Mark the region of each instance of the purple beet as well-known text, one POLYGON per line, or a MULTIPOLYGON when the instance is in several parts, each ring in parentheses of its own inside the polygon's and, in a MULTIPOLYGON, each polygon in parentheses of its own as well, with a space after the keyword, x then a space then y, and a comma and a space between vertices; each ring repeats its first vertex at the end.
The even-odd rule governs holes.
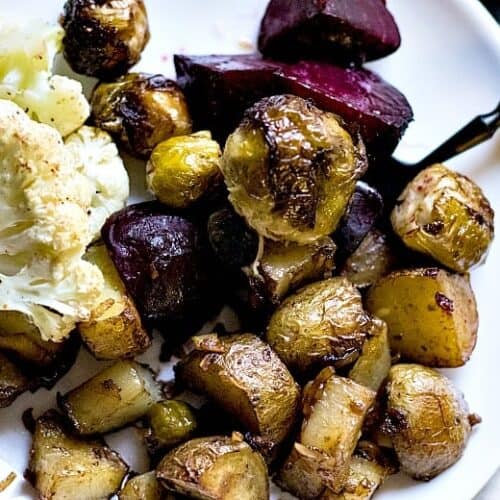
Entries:
POLYGON ((381 58, 397 50, 401 41, 399 31, 392 15, 387 9, 383 0, 271 0, 268 6, 261 24, 259 39, 259 49, 266 56, 289 61, 304 58, 320 59, 345 63, 357 63, 381 58))
POLYGON ((350 125, 356 125, 361 132, 371 159, 388 157, 394 150, 413 116, 409 103, 401 93, 374 73, 363 69, 345 68, 322 62, 301 62, 289 64, 262 59, 255 55, 236 55, 232 56, 176 56, 175 61, 179 83, 185 92, 197 129, 210 129, 218 141, 223 143, 229 134, 237 127, 245 110, 260 98, 283 93, 290 93, 313 100, 320 108, 336 113, 350 125))

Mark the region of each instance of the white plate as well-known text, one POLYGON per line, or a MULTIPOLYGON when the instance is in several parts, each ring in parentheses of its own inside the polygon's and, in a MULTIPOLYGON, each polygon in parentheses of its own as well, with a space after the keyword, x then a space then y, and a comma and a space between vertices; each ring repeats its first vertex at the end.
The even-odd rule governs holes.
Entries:
MULTIPOLYGON (((388 2, 402 31, 403 45, 397 53, 371 66, 404 92, 413 106, 415 118, 398 150, 398 155, 405 159, 418 159, 432 149, 475 115, 494 108, 500 95, 500 29, 476 0, 393 0, 388 2)), ((382 500, 414 500, 471 499, 487 481, 500 464, 500 434, 497 429, 500 418, 500 399, 498 395, 500 336, 498 332, 498 299, 496 287, 500 271, 500 243, 493 243, 487 264, 473 272, 473 284, 477 294, 481 324, 477 348, 470 362, 464 368, 446 371, 464 392, 472 409, 483 417, 483 423, 475 429, 463 458, 454 466, 429 483, 417 483, 401 476, 392 477, 377 496, 382 500)), ((267 0, 146 0, 151 20, 152 39, 139 66, 142 70, 173 75, 172 54, 179 52, 200 54, 246 52, 254 41, 256 30, 267 0)), ((0 479, 13 468, 21 478, 27 464, 30 436, 20 423, 23 409, 34 406, 36 415, 55 404, 56 391, 66 391, 89 377, 100 365, 82 352, 75 367, 50 393, 43 389, 34 394, 24 394, 8 409, 0 410, 0 479)), ((470 175, 482 186, 497 212, 500 213, 500 133, 496 138, 450 162, 451 166, 470 175)), ((64 1, 18 0, 14 1, 0 0, 0 16, 25 19, 30 15, 54 21, 64 1)), ((107 440, 124 452, 125 459, 137 470, 144 466, 144 456, 122 446, 122 436, 118 433, 107 440)), ((27 484, 19 478, 0 498, 33 498, 33 492, 27 484)), ((143 193, 142 171, 136 168, 133 177, 134 193, 143 193)), ((145 357, 155 368, 159 368, 157 346, 145 357)), ((168 369, 161 375, 168 379, 168 369)))

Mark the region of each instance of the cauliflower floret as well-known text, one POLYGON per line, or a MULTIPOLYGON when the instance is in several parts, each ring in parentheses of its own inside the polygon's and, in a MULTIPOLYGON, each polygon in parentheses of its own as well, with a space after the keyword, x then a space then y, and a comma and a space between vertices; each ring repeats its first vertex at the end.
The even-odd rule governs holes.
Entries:
POLYGON ((100 235, 100 231, 107 218, 113 213, 123 208, 129 195, 129 178, 117 148, 108 133, 95 127, 83 126, 65 140, 66 146, 76 159, 79 171, 89 179, 93 186, 93 194, 91 204, 91 212, 89 217, 90 231, 93 239, 97 239, 100 235))
POLYGON ((0 98, 12 100, 28 113, 31 118, 54 127, 64 136, 69 134, 81 126, 90 114, 89 105, 82 91, 82 85, 78 81, 62 76, 52 74, 52 65, 55 54, 61 50, 64 33, 61 27, 37 21, 27 25, 0 25, 0 98))
POLYGON ((18 311, 26 315, 39 330, 43 340, 62 341, 78 322, 86 320, 103 287, 103 277, 98 268, 81 259, 92 237, 89 227, 89 211, 91 207, 94 185, 79 169, 79 164, 56 130, 46 125, 33 121, 14 103, 0 99, 0 311, 18 311))

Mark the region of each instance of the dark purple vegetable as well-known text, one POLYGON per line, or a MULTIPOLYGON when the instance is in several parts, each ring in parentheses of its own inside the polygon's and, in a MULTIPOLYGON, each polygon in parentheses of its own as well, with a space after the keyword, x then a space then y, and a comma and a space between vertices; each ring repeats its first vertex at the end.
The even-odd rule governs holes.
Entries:
POLYGON ((262 97, 287 93, 310 99, 320 108, 340 115, 351 128, 359 128, 370 157, 389 158, 413 117, 412 109, 405 97, 395 88, 370 71, 364 69, 344 68, 327 63, 302 61, 295 64, 281 63, 262 59, 256 55, 214 56, 184 56, 176 55, 175 62, 179 84, 183 88, 191 110, 195 129, 210 129, 217 140, 222 143, 241 121, 244 111, 262 97))
POLYGON ((192 218, 179 215, 156 202, 148 202, 130 206, 111 216, 103 227, 102 236, 111 257, 129 293, 133 299, 147 325, 161 329, 168 327, 169 338, 173 333, 184 335, 194 333, 215 311, 219 303, 216 288, 212 286, 211 273, 215 271, 211 261, 207 243, 203 232, 192 218))
POLYGON ((289 60, 296 60, 300 58, 325 59, 347 63, 360 62, 381 58, 397 50, 401 42, 399 31, 393 17, 386 7, 384 0, 271 0, 268 6, 261 24, 259 39, 259 49, 266 56, 289 60))

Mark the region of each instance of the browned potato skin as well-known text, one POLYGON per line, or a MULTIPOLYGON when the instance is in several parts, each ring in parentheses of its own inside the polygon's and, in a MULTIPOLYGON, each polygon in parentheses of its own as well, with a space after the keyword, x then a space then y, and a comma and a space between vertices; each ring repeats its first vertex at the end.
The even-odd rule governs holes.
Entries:
POLYGON ((338 365, 348 363, 358 354, 364 343, 370 328, 370 316, 364 311, 360 293, 346 278, 336 277, 331 279, 308 285, 286 299, 272 316, 266 334, 266 340, 292 372, 303 375, 318 367, 334 364, 338 365))
POLYGON ((128 481, 118 495, 119 500, 163 500, 167 498, 167 494, 159 482, 156 477, 155 471, 151 471, 134 477, 128 481))
POLYGON ((475 299, 468 275, 452 274, 439 268, 421 268, 394 272, 383 278, 369 290, 366 303, 368 311, 386 321, 388 326, 391 349, 394 353, 399 353, 405 360, 417 362, 427 366, 442 367, 455 367, 463 365, 470 357, 476 343, 478 324, 478 317, 475 299))
POLYGON ((470 414, 467 404, 460 393, 449 379, 433 369, 414 364, 399 364, 391 368, 387 384, 387 416, 383 429, 390 436, 402 470, 416 479, 427 480, 431 479, 453 464, 461 457, 470 434, 472 425, 480 421, 479 417, 470 414))
POLYGON ((126 465, 118 455, 98 440, 83 440, 73 437, 66 427, 62 417, 56 412, 52 410, 37 419, 31 449, 28 476, 32 482, 41 500, 101 500, 110 496, 117 491, 128 469, 126 465))
POLYGON ((78 324, 78 330, 86 346, 97 359, 104 360, 113 360, 134 357, 144 352, 151 344, 151 338, 144 328, 140 317, 135 305, 127 293, 124 285, 115 267, 108 254, 104 244, 100 243, 88 248, 84 258, 99 267, 103 274, 105 282, 105 288, 98 304, 91 312, 91 320, 78 324))
POLYGON ((29 388, 30 382, 28 378, 24 376, 23 372, 5 356, 0 351, 0 408, 9 406, 18 396, 29 388))
POLYGON ((269 500, 269 483, 266 466, 262 457, 245 443, 241 435, 233 434, 232 438, 219 436, 191 440, 168 453, 157 467, 156 476, 167 490, 201 500, 269 500))
POLYGON ((210 397, 242 423, 246 430, 269 441, 274 445, 280 444, 289 433, 296 420, 300 399, 299 388, 286 367, 268 345, 253 334, 241 334, 219 337, 214 334, 191 338, 192 352, 176 366, 176 377, 189 388, 210 397))

